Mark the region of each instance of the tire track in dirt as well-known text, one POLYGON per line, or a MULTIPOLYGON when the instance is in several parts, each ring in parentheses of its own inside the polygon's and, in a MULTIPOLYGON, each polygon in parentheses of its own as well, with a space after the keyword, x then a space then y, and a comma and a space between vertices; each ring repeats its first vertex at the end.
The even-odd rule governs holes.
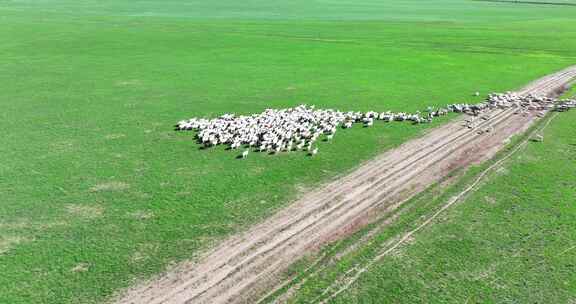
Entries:
MULTIPOLYGON (((323 304, 327 303, 331 300, 347 290, 373 265, 387 255, 388 255, 411 239, 413 235, 430 224, 440 215, 447 210, 453 205, 457 203, 466 195, 475 189, 478 185, 488 174, 493 172, 496 168, 500 166, 528 143, 530 139, 530 136, 524 140, 503 158, 499 160, 486 169, 469 185, 462 191, 452 198, 438 210, 417 227, 407 232, 396 242, 391 246, 387 248, 362 266, 358 268, 354 268, 346 272, 324 291, 323 293, 310 303, 318 303, 323 304), (336 289, 339 284, 341 287, 336 289)), ((533 135, 544 130, 555 117, 557 117, 558 113, 554 113, 544 126, 532 132, 533 135)))
MULTIPOLYGON (((429 132, 425 136, 408 142, 369 161, 353 172, 308 194, 267 220, 242 234, 231 238, 208 253, 196 263, 186 262, 162 276, 126 292, 116 303, 158 304, 163 303, 241 303, 246 302, 274 284, 276 275, 312 249, 350 233, 368 223, 379 214, 395 209, 403 202, 456 169, 488 159, 503 146, 512 135, 525 131, 536 118, 532 113, 525 115, 515 115, 516 108, 492 110, 489 114, 491 119, 480 122, 474 130, 463 126, 464 116, 429 132), (477 134, 478 128, 494 127, 493 131, 487 134, 477 134)), ((518 93, 525 94, 553 95, 576 78, 576 66, 534 81, 518 93)))

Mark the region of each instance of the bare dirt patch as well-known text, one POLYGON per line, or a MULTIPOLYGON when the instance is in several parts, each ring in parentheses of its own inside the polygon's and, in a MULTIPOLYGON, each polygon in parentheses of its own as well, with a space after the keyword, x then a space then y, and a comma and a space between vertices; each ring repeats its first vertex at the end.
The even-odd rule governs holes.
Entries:
MULTIPOLYGON (((463 117, 433 130, 425 136, 408 142, 375 158, 351 173, 306 194, 288 207, 244 233, 228 239, 196 261, 184 263, 163 275, 130 290, 118 299, 116 303, 254 303, 258 297, 276 283, 277 276, 295 261, 305 256, 309 250, 350 233, 373 220, 398 208, 401 204, 429 186, 445 178, 452 172, 489 159, 504 146, 511 137, 528 129, 533 122, 538 119, 536 115, 515 115, 515 109, 495 109, 490 114, 491 119, 481 122, 477 128, 493 128, 493 132, 480 134, 475 130, 463 126, 463 117)), ((535 93, 553 95, 555 91, 576 78, 576 66, 533 82, 518 93, 523 94, 535 93)))

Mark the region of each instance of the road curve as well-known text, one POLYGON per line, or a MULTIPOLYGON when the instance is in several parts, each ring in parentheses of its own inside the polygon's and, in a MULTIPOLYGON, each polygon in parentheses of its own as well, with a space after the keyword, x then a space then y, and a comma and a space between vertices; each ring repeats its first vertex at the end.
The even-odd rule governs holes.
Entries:
MULTIPOLYGON (((250 303, 274 284, 277 275, 312 249, 338 238, 368 223, 371 219, 397 208, 400 204, 457 169, 487 160, 503 147, 511 136, 524 131, 538 118, 533 112, 523 115, 515 114, 516 109, 493 109, 489 114, 490 119, 479 123, 475 129, 468 129, 464 123, 465 116, 430 131, 420 138, 412 140, 371 160, 349 174, 305 195, 275 215, 245 232, 225 241, 196 262, 186 262, 159 277, 124 292, 115 302, 119 304, 234 303, 250 303), (493 132, 478 134, 477 129, 493 127, 493 132)), ((535 81, 517 92, 521 94, 555 95, 576 79, 576 65, 535 81)))

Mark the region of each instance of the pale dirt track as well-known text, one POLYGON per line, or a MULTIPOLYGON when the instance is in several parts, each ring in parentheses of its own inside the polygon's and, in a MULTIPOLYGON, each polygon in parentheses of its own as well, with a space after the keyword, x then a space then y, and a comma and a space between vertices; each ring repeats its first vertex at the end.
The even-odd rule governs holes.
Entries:
MULTIPOLYGON (((524 131, 537 119, 534 114, 522 115, 514 114, 516 109, 492 109, 489 120, 480 122, 476 129, 470 129, 464 126, 464 116, 452 122, 432 130, 422 137, 408 142, 371 160, 350 174, 307 194, 277 214, 240 235, 228 239, 196 262, 184 263, 160 277, 128 290, 115 303, 151 304, 168 303, 253 303, 255 298, 274 285, 277 275, 312 249, 354 231, 380 215, 397 208, 400 204, 457 169, 488 159, 504 146, 510 137, 524 131), (478 134, 478 128, 494 127, 491 133, 478 134)), ((518 92, 522 94, 554 95, 576 78, 576 66, 535 81, 518 92)))

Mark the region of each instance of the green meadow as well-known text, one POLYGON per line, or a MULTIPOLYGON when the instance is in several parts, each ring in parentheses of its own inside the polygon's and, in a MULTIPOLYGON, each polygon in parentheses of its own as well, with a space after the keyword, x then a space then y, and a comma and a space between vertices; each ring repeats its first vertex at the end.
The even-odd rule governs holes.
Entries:
MULTIPOLYGON (((373 128, 339 131, 332 143, 320 143, 318 157, 311 158, 302 153, 271 155, 252 153, 247 160, 236 160, 237 154, 220 148, 200 150, 192 132, 174 132, 173 125, 179 120, 195 116, 212 117, 228 112, 249 113, 304 103, 344 110, 413 110, 460 101, 479 101, 471 93, 513 90, 538 77, 571 65, 576 62, 576 7, 564 6, 495 3, 461 0, 389 0, 264 1, 136 0, 0 0, 0 247, 0 303, 101 303, 119 290, 155 274, 176 262, 194 257, 228 235, 238 232, 290 203, 299 193, 348 171, 377 154, 419 134, 430 125, 378 124, 373 128)), ((554 125, 559 146, 572 133, 569 119, 554 125)), ((562 169, 562 162, 552 162, 547 170, 562 169)))
MULTIPOLYGON (((576 204, 576 111, 556 116, 541 133, 544 137, 543 143, 530 142, 485 178, 476 190, 436 219, 433 223, 411 237, 409 241, 369 266, 371 260, 390 246, 404 232, 414 228, 469 183, 481 168, 474 168, 463 181, 441 191, 434 189, 410 202, 408 209, 393 225, 382 228, 372 227, 325 250, 326 256, 335 256, 335 252, 342 252, 352 244, 358 246, 337 259, 329 258, 309 270, 303 271, 310 263, 303 263, 291 271, 300 274, 292 285, 300 287, 288 303, 316 303, 323 300, 343 286, 349 276, 343 275, 365 267, 366 271, 345 291, 330 300, 326 303, 573 303, 576 299, 576 204), (367 241, 359 242, 371 228, 374 236, 367 241)), ((572 93, 576 98, 576 89, 572 93)))

